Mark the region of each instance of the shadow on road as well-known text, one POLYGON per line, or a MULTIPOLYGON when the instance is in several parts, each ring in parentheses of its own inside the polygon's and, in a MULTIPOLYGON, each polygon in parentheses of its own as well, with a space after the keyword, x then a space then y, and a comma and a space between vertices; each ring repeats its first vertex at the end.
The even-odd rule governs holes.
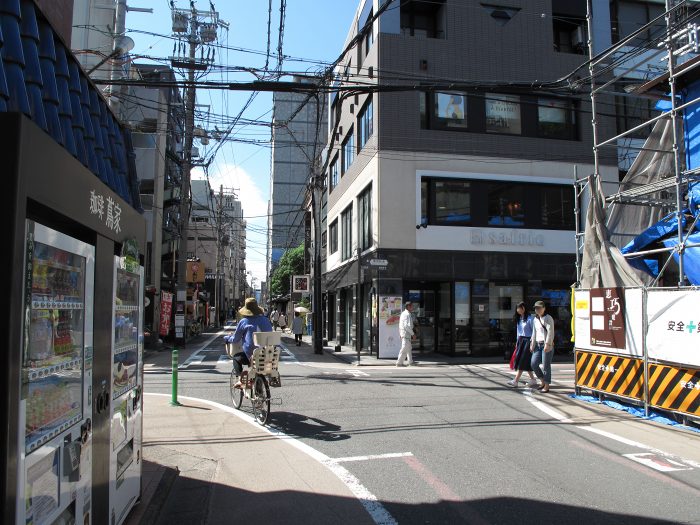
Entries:
POLYGON ((272 412, 270 416, 270 424, 289 435, 296 437, 324 441, 336 441, 345 440, 350 438, 349 434, 340 433, 341 427, 337 425, 318 419, 299 414, 288 412, 272 412))

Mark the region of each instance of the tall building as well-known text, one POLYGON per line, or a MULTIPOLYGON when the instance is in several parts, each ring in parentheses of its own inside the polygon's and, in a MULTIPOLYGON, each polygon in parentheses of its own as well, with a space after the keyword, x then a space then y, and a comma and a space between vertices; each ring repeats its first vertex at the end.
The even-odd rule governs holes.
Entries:
MULTIPOLYGON (((588 72, 581 68, 588 55, 585 1, 529 0, 512 7, 461 0, 398 0, 374 19, 385 1, 367 0, 359 4, 346 41, 358 40, 337 66, 335 86, 377 85, 385 88, 371 93, 329 96, 327 204, 323 236, 325 308, 324 336, 339 343, 380 350, 391 343, 382 339, 378 304, 385 300, 414 301, 419 333, 415 350, 477 356, 504 354, 514 343, 513 313, 518 302, 545 299, 556 322, 556 345, 565 348, 570 338, 570 286, 575 280, 575 252, 574 177, 586 177, 593 169, 589 101, 568 88, 588 72), (371 258, 388 260, 385 271, 360 270, 371 258), (395 86, 413 86, 410 90, 391 90, 395 86)), ((635 2, 593 0, 596 52, 609 47, 618 15, 635 2)), ((615 147, 602 153, 602 179, 612 184, 619 178, 615 147)), ((614 118, 602 118, 601 129, 614 130, 614 118)))
POLYGON ((147 222, 147 249, 145 265, 145 275, 146 293, 149 299, 145 322, 146 326, 154 326, 154 320, 160 319, 159 300, 161 290, 175 293, 175 263, 179 237, 179 207, 182 179, 182 152, 184 129, 184 105, 178 88, 158 86, 162 83, 176 81, 173 70, 165 66, 146 64, 134 64, 130 69, 130 77, 136 80, 152 82, 154 86, 131 87, 124 95, 119 109, 123 119, 133 131, 136 167, 140 178, 140 190, 141 200, 147 222))
POLYGON ((319 156, 326 138, 327 112, 324 101, 319 105, 314 98, 309 98, 307 94, 275 92, 273 96, 273 120, 270 195, 268 227, 267 274, 270 275, 286 250, 298 246, 304 242, 305 232, 303 203, 306 195, 313 158, 319 156))

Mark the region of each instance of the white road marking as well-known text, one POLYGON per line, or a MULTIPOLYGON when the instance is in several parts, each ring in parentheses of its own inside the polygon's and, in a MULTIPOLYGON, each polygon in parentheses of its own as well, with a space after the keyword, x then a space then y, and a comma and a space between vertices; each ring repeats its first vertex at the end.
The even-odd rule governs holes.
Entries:
POLYGON ((542 402, 534 399, 531 392, 526 390, 523 393, 528 401, 540 410, 545 413, 557 420, 563 423, 572 423, 573 421, 542 402))
MULTIPOLYGON (((590 432, 624 444, 629 446, 647 451, 647 453, 641 454, 622 454, 624 457, 662 471, 678 470, 691 470, 694 468, 700 468, 700 463, 692 460, 685 459, 642 443, 591 426, 581 425, 576 425, 576 428, 590 432), (664 461, 673 463, 682 467, 668 470, 662 470, 659 466, 663 461, 659 459, 655 460, 648 456, 662 457, 664 461)), ((563 423, 573 423, 573 421, 542 402, 534 399, 530 391, 524 391, 523 393, 528 401, 534 406, 543 412, 563 423)))
POLYGON ((224 334, 223 330, 213 335, 202 345, 200 349, 195 352, 182 364, 178 366, 178 369, 185 369, 194 364, 200 364, 203 362, 205 349, 216 339, 224 334))
POLYGON ((366 461, 380 459, 389 459, 394 458, 409 457, 414 455, 410 452, 403 452, 401 453, 391 453, 371 455, 359 456, 345 457, 337 458, 330 460, 336 463, 345 462, 353 462, 366 461))
POLYGON ((623 454, 623 456, 627 458, 662 472, 667 472, 689 470, 693 470, 692 468, 682 463, 651 453, 637 453, 635 454, 623 454))
MULTIPOLYGON (((179 396, 180 399, 202 403, 217 408, 235 416, 278 438, 282 439, 302 452, 325 466, 344 483, 360 502, 377 525, 398 525, 397 522, 372 493, 360 483, 358 479, 346 469, 331 458, 321 452, 273 427, 261 426, 256 422, 252 416, 222 404, 203 399, 184 396, 179 396)), ((144 393, 148 395, 166 397, 170 397, 170 394, 144 393)))
POLYGON ((353 369, 346 369, 345 372, 355 377, 370 377, 370 374, 367 373, 359 370, 353 369))

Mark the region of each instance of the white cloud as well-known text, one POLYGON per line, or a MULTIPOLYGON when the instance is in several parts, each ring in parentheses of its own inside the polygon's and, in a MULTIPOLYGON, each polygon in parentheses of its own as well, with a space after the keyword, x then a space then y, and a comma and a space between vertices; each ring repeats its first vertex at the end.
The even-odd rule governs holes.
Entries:
MULTIPOLYGON (((265 234, 261 232, 267 228, 267 216, 269 193, 269 178, 266 174, 254 177, 241 167, 220 163, 215 171, 211 171, 209 175, 209 181, 213 191, 218 191, 221 184, 226 190, 234 189, 242 203, 243 213, 248 225, 247 234, 247 253, 246 266, 248 271, 260 281, 265 279, 266 265, 265 248, 267 239, 265 234)), ((201 169, 195 169, 192 173, 193 179, 204 179, 205 175, 201 169)))

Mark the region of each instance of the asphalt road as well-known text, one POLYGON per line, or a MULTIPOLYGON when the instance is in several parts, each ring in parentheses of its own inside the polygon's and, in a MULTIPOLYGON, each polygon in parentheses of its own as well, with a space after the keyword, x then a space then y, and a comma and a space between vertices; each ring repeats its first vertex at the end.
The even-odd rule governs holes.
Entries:
MULTIPOLYGON (((608 408, 575 401, 567 396, 573 389, 573 364, 555 364, 553 390, 548 394, 506 388, 505 381, 513 376, 506 365, 423 366, 404 368, 381 366, 352 367, 327 355, 315 356, 307 345, 297 348, 286 338, 290 351, 281 358, 282 388, 272 390, 273 402, 270 425, 342 464, 383 506, 398 523, 548 524, 553 523, 636 524, 667 523, 700 523, 700 435, 643 421, 608 408)), ((205 336, 205 349, 191 348, 181 359, 179 394, 231 405, 228 388, 231 367, 219 336, 205 336)), ((145 365, 145 391, 170 393, 169 353, 148 356, 145 365)), ((246 400, 242 409, 251 411, 246 400)))

